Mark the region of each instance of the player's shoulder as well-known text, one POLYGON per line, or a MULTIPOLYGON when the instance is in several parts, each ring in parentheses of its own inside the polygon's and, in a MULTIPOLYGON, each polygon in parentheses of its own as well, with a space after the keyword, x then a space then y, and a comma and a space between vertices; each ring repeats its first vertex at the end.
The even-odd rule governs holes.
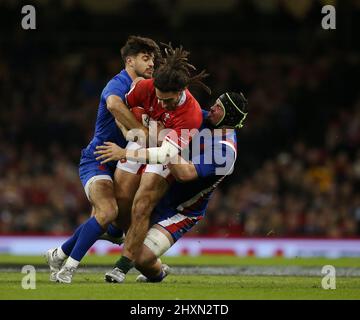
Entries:
POLYGON ((154 79, 150 78, 152 79, 143 79, 139 80, 136 84, 136 86, 138 89, 149 90, 154 89, 154 79))
POLYGON ((121 89, 129 89, 132 81, 130 77, 125 70, 123 70, 108 81, 104 89, 111 89, 116 88, 121 89))
POLYGON ((130 90, 130 86, 132 81, 130 77, 125 70, 123 70, 108 81, 103 90, 100 96, 106 100, 109 96, 114 95, 118 96, 122 99, 126 98, 125 97, 125 94, 130 90))
POLYGON ((152 79, 141 79, 138 81, 134 81, 136 82, 132 84, 128 93, 126 96, 128 100, 128 102, 130 98, 132 102, 134 98, 139 104, 139 101, 143 101, 143 102, 149 98, 155 90, 153 84, 154 80, 152 79))
POLYGON ((200 109, 199 111, 202 112, 201 109, 200 105, 198 102, 189 90, 190 89, 185 89, 186 100, 185 103, 197 109, 200 109))
POLYGON ((109 82, 113 81, 116 82, 122 82, 131 83, 132 81, 131 77, 129 75, 125 69, 124 69, 114 76, 109 82))
POLYGON ((197 127, 200 127, 203 121, 203 113, 199 103, 190 92, 187 88, 185 92, 186 96, 186 100, 184 104, 184 108, 182 108, 182 111, 185 115, 185 119, 187 119, 187 121, 190 121, 197 125, 197 127))
POLYGON ((155 90, 154 83, 154 79, 141 79, 137 81, 135 82, 137 83, 132 84, 131 88, 129 92, 129 95, 132 94, 148 96, 149 94, 150 93, 155 90))

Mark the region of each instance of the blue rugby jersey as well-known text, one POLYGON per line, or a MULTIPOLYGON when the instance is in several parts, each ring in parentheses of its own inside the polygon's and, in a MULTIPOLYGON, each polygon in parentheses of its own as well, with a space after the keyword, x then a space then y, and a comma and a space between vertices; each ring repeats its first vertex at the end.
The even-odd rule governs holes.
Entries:
MULTIPOLYGON (((154 210, 155 215, 159 220, 159 217, 165 218, 170 217, 178 213, 191 216, 204 216, 205 212, 212 193, 220 182, 228 175, 232 173, 237 153, 237 143, 235 130, 229 129, 223 134, 217 135, 211 135, 205 139, 201 137, 201 131, 199 135, 195 136, 190 147, 194 144, 199 143, 201 150, 195 150, 190 156, 193 163, 197 171, 198 179, 186 183, 174 182, 154 210)), ((203 125, 202 129, 211 130, 203 125)))
POLYGON ((95 157, 93 153, 95 150, 96 146, 101 145, 106 141, 111 141, 123 148, 126 146, 127 142, 116 125, 114 117, 107 108, 106 99, 111 95, 117 95, 125 102, 125 95, 130 89, 132 80, 126 70, 122 70, 119 74, 115 75, 106 85, 101 94, 96 121, 94 137, 93 138, 84 150, 84 154, 89 157, 95 157))

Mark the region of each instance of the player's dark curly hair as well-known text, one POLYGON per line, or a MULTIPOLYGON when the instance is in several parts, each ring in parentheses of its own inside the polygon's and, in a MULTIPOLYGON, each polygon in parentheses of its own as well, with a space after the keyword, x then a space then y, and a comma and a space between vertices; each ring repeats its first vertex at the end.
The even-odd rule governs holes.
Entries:
POLYGON ((159 47, 155 41, 149 38, 131 35, 125 44, 121 49, 121 55, 125 64, 127 57, 131 56, 135 56, 140 53, 154 54, 155 60, 155 65, 159 65, 162 61, 161 51, 159 47))
POLYGON ((174 49, 171 45, 171 43, 168 44, 160 43, 165 46, 165 56, 163 62, 160 66, 154 73, 154 84, 157 89, 164 92, 177 92, 185 89, 186 87, 194 85, 199 86, 204 89, 207 93, 211 94, 211 89, 201 81, 208 76, 205 70, 194 76, 191 76, 191 71, 197 70, 194 66, 188 62, 188 57, 190 53, 188 51, 184 50, 182 46, 174 49))

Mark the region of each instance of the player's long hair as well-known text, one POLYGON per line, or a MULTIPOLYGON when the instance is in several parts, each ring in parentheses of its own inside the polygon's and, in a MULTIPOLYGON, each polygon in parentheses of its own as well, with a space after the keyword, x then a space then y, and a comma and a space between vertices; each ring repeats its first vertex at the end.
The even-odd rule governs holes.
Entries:
POLYGON ((208 76, 205 70, 201 71, 198 75, 191 76, 191 71, 195 71, 197 68, 188 62, 188 57, 190 53, 188 51, 184 50, 182 46, 174 49, 171 45, 171 43, 168 44, 160 43, 165 46, 165 55, 163 62, 154 74, 154 84, 156 88, 163 92, 175 92, 183 90, 189 86, 198 86, 205 90, 209 94, 211 94, 211 89, 201 81, 208 76))

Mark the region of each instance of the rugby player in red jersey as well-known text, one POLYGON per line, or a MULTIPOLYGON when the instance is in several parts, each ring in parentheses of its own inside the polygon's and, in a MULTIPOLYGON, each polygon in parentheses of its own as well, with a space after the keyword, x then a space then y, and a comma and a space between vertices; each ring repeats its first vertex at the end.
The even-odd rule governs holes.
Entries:
MULTIPOLYGON (((160 121, 164 127, 172 130, 163 140, 161 146, 149 148, 132 150, 133 144, 128 145, 127 149, 121 149, 115 144, 109 142, 102 146, 97 147, 98 160, 105 159, 104 164, 112 159, 109 153, 117 150, 117 158, 121 152, 120 158, 124 161, 119 162, 115 175, 119 175, 121 183, 116 192, 118 199, 119 208, 131 208, 131 223, 126 235, 122 256, 116 264, 117 268, 122 271, 124 280, 127 272, 132 268, 141 248, 149 228, 150 216, 155 206, 168 189, 169 183, 166 178, 170 175, 169 169, 163 165, 167 160, 176 156, 191 140, 190 130, 199 129, 202 123, 202 111, 199 104, 187 88, 190 84, 197 84, 210 91, 201 81, 206 75, 204 71, 195 76, 191 77, 191 70, 195 69, 187 60, 188 52, 181 47, 174 49, 169 45, 166 50, 165 62, 154 72, 154 79, 140 80, 129 92, 126 99, 129 107, 142 107, 149 116, 154 120, 160 121), (142 163, 149 163, 141 175, 137 174, 142 163), (183 135, 186 128, 188 135, 183 135)), ((123 212, 121 216, 130 216, 123 212)))
MULTIPOLYGON (((198 103, 186 88, 190 85, 197 84, 210 91, 201 81, 206 76, 204 72, 191 77, 191 70, 195 69, 187 60, 188 52, 180 48, 174 49, 168 45, 164 62, 154 74, 154 80, 142 80, 136 83, 127 97, 127 101, 130 107, 143 106, 154 120, 160 120, 166 128, 175 130, 167 136, 160 147, 147 148, 142 160, 137 151, 128 151, 127 155, 124 155, 123 159, 138 160, 153 163, 164 163, 168 157, 173 157, 190 141, 191 137, 178 137, 177 133, 181 133, 181 129, 198 129, 202 121, 202 112, 198 103)), ((147 165, 144 173, 140 176, 121 169, 120 163, 120 169, 115 171, 115 181, 120 181, 114 185, 115 195, 118 201, 119 211, 131 210, 131 224, 128 230, 122 256, 117 265, 124 275, 132 268, 137 255, 146 236, 149 226, 150 215, 159 200, 168 188, 168 183, 165 178, 168 174, 168 169, 161 165, 147 165)), ((123 102, 112 95, 109 99, 113 99, 108 107, 110 111, 118 122, 130 129, 136 128, 145 129, 136 119, 136 126, 132 126, 128 118, 122 115, 121 108, 123 102)), ((57 274, 57 280, 64 283, 71 283, 79 261, 75 265, 69 266, 65 264, 57 274)), ((96 230, 88 240, 86 246, 88 249, 105 230, 96 230)), ((127 216, 123 212, 122 216, 127 216)))

